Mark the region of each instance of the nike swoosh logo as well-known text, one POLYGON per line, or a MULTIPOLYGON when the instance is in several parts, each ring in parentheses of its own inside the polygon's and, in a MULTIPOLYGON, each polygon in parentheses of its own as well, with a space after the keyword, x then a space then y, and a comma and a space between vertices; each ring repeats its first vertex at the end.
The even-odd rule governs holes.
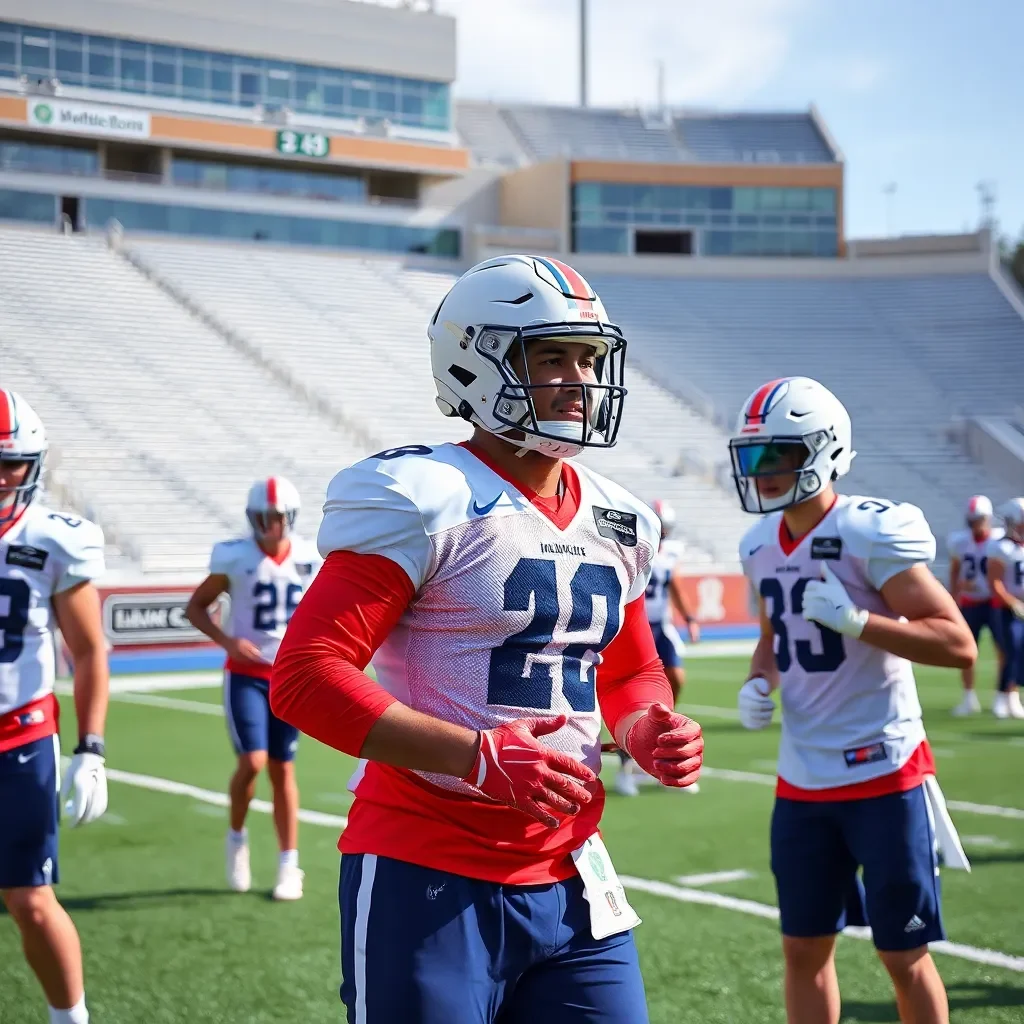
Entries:
POLYGON ((37 756, 38 756, 38 751, 30 754, 19 754, 17 759, 19 764, 23 764, 27 763, 37 756))
POLYGON ((473 511, 478 515, 485 515, 491 511, 496 505, 502 496, 503 492, 502 492, 489 503, 483 506, 478 505, 474 499, 473 505, 473 511))
POLYGON ((748 552, 748 558, 754 554, 762 548, 764 547, 764 544, 760 544, 748 552))

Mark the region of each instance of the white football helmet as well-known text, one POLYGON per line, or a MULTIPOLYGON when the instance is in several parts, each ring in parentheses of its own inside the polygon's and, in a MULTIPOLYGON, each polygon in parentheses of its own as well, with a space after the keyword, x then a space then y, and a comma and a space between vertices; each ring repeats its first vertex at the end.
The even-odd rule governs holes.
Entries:
POLYGON ((1007 536, 1016 543, 1024 545, 1024 497, 1018 497, 1009 500, 1000 507, 999 512, 1004 524, 1007 536))
POLYGON ((12 390, 0 388, 0 462, 29 463, 29 469, 22 483, 13 487, 4 487, 0 494, 0 524, 14 520, 32 500, 41 482, 44 459, 48 446, 42 421, 23 398, 12 390))
POLYGON ((745 402, 738 418, 735 436, 729 442, 734 478, 742 506, 749 513, 766 513, 808 500, 823 491, 830 483, 848 472, 854 455, 850 417, 842 403, 821 383, 806 377, 792 377, 773 380, 759 387, 745 402), (758 478, 785 475, 794 474, 794 483, 784 494, 763 498, 757 486, 758 478))
POLYGON ((656 499, 651 506, 653 510, 659 518, 661 525, 661 536, 662 540, 668 539, 674 531, 677 523, 677 516, 673 507, 667 502, 661 499, 656 499))
POLYGON ((264 536, 268 528, 267 516, 272 513, 284 514, 285 524, 284 535, 286 536, 294 525, 301 506, 300 496, 296 488, 285 477, 273 476, 256 481, 249 490, 246 506, 246 515, 257 538, 264 536))
POLYGON ((465 273, 448 292, 428 326, 437 405, 445 415, 464 419, 524 449, 536 450, 555 458, 570 458, 586 448, 614 445, 626 394, 623 377, 626 342, 619 328, 609 321, 601 300, 581 275, 560 260, 526 255, 509 255, 482 262, 465 273), (518 353, 521 365, 526 366, 526 344, 541 338, 557 338, 595 346, 597 383, 582 385, 583 421, 538 420, 532 394, 539 387, 562 387, 520 380, 509 360, 518 353))
POLYGON ((968 525, 984 519, 989 519, 993 514, 993 506, 991 501, 987 496, 981 495, 975 495, 970 498, 967 504, 965 519, 968 525))

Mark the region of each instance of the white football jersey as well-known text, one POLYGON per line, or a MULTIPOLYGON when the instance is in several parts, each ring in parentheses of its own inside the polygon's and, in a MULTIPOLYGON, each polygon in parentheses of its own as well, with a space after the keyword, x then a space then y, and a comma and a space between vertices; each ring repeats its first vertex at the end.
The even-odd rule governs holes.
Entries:
POLYGON ((77 516, 56 512, 42 505, 31 504, 16 523, 0 536, 0 716, 52 693, 55 679, 55 653, 54 636, 57 625, 51 602, 53 596, 83 582, 97 579, 105 570, 103 533, 97 525, 77 516))
POLYGON ((925 737, 911 662, 803 619, 803 593, 808 581, 821 577, 823 564, 827 562, 858 607, 895 619, 880 593, 881 587, 901 570, 934 560, 936 543, 921 510, 915 506, 859 496, 840 495, 827 516, 787 554, 780 539, 782 511, 765 516, 744 536, 740 549, 744 571, 762 600, 774 631, 776 659, 781 679, 782 732, 778 769, 781 779, 803 789, 829 788, 867 781, 899 770, 925 737))
MULTIPOLYGON (((560 730, 539 740, 599 770, 601 717, 596 698, 595 670, 603 650, 620 629, 626 604, 644 594, 661 527, 652 510, 622 487, 575 463, 581 491, 578 513, 564 530, 557 527, 511 484, 459 444, 397 448, 341 471, 329 486, 318 542, 323 557, 336 549, 385 556, 405 570, 417 592, 373 661, 378 681, 404 704, 433 716, 474 729, 488 729, 527 716, 565 713, 569 722, 560 730)), ((420 773, 436 785, 470 794, 473 788, 448 776, 420 773)))
POLYGON ((991 599, 991 592, 987 577, 987 557, 989 544, 1001 538, 1005 532, 1000 528, 993 528, 984 540, 976 541, 970 529, 966 528, 951 532, 947 541, 947 548, 950 556, 959 560, 958 595, 973 602, 983 602, 991 599))
POLYGON ((990 540, 986 554, 989 559, 999 562, 1004 566, 1003 581, 1004 585, 1011 595, 1024 601, 1024 545, 1017 543, 1008 537, 1004 536, 999 538, 990 540))
POLYGON ((650 579, 646 592, 646 607, 648 619, 651 625, 673 625, 672 605, 670 591, 670 584, 673 574, 678 571, 682 556, 683 544, 670 540, 665 540, 652 560, 650 579))
POLYGON ((257 646, 268 664, 272 664, 288 623, 298 603, 323 562, 312 542, 291 536, 290 550, 280 564, 265 553, 252 536, 217 543, 213 548, 210 561, 210 573, 228 577, 231 606, 229 627, 225 630, 233 637, 247 639, 257 646))

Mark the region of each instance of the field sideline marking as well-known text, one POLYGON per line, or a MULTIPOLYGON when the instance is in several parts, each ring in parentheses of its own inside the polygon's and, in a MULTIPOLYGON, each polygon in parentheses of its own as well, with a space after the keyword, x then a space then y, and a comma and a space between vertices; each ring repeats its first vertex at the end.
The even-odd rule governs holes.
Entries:
POLYGON ((701 887, 717 883, 747 880, 755 877, 752 872, 742 869, 737 869, 687 875, 676 876, 674 880, 680 885, 691 887, 701 887))
MULTIPOLYGON (((121 702, 216 716, 224 716, 223 705, 163 696, 152 693, 111 693, 111 701, 121 702)), ((1016 820, 1024 820, 1024 809, 983 804, 947 799, 947 807, 951 810, 1016 820)), ((776 786, 776 777, 769 774, 704 766, 701 773, 708 778, 770 786, 776 786)))
MULTIPOLYGON (((624 886, 683 902, 698 903, 772 920, 778 920, 778 909, 770 905, 695 888, 688 888, 633 876, 619 875, 624 886)), ((224 807, 230 804, 226 794, 167 779, 108 768, 107 775, 110 780, 153 791, 189 797, 198 801, 224 807)), ((1024 957, 952 942, 944 941, 929 944, 931 950, 974 962, 1024 973, 1024 957)), ((311 824, 342 828, 347 824, 347 817, 301 809, 298 813, 299 820, 311 824)), ((272 803, 254 798, 249 807, 262 813, 272 813, 272 803)), ((870 939, 870 929, 846 929, 845 934, 858 939, 870 939)))

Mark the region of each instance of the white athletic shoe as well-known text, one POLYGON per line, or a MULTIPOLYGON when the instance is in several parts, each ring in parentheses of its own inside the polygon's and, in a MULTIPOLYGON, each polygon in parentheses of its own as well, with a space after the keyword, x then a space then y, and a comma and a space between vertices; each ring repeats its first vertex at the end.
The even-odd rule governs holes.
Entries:
POLYGON ((993 700, 992 711, 995 717, 999 719, 1006 719, 1010 717, 1008 695, 1003 692, 997 692, 993 700))
POLYGON ((968 690, 964 692, 961 702, 952 709, 951 714, 957 717, 964 717, 981 712, 981 703, 975 690, 968 690))
POLYGON ((278 868, 277 881, 272 894, 274 900, 283 901, 293 901, 301 899, 303 895, 303 886, 304 872, 296 866, 283 865, 278 868))
POLYGON ((674 787, 678 793, 691 795, 697 795, 700 791, 699 783, 694 783, 687 787, 674 787))
POLYGON ((1024 705, 1022 705, 1020 694, 1017 689, 1007 694, 1007 705, 1008 717, 1015 719, 1024 719, 1024 705))
POLYGON ((614 779, 614 788, 615 792, 622 796, 629 797, 634 797, 638 795, 639 791, 637 782, 632 772, 628 772, 620 768, 614 779))
POLYGON ((234 840, 229 833, 225 843, 227 881, 230 888, 237 892, 249 892, 252 883, 250 863, 250 853, 247 840, 239 841, 234 840))

